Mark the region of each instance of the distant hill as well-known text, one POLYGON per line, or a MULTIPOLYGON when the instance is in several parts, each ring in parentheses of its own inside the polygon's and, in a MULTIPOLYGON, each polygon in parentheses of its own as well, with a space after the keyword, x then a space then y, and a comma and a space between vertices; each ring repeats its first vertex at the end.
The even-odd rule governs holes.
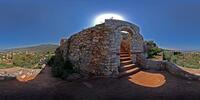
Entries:
POLYGON ((56 47, 57 49, 59 45, 51 44, 44 44, 42 45, 33 46, 18 48, 7 49, 0 51, 3 52, 15 52, 19 51, 24 52, 26 51, 31 52, 42 52, 51 51, 55 51, 56 49, 56 47))
POLYGON ((181 52, 200 52, 200 50, 181 50, 181 52))
POLYGON ((185 53, 189 52, 187 53, 194 52, 200 52, 200 50, 196 49, 198 50, 176 50, 166 49, 162 49, 165 51, 178 52, 187 52, 185 53))

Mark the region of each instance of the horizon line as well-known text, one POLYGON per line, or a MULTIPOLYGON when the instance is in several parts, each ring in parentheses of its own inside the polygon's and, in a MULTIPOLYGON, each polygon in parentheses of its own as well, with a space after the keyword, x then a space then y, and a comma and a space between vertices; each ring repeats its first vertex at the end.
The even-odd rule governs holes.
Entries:
POLYGON ((53 45, 58 45, 59 47, 59 43, 39 43, 37 44, 33 44, 23 45, 12 47, 4 48, 0 48, 0 52, 1 51, 12 49, 16 49, 21 48, 31 47, 43 45, 50 45, 48 44, 53 45))

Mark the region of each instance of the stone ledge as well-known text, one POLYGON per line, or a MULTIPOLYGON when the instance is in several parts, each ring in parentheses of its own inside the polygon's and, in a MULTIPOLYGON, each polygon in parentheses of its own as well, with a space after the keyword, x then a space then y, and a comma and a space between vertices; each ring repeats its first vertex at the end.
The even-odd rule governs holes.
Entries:
POLYGON ((196 75, 183 70, 184 69, 182 69, 175 64, 167 61, 155 61, 147 59, 145 69, 155 70, 162 71, 160 70, 165 71, 169 72, 169 73, 174 75, 180 77, 190 80, 200 80, 200 75, 196 75))

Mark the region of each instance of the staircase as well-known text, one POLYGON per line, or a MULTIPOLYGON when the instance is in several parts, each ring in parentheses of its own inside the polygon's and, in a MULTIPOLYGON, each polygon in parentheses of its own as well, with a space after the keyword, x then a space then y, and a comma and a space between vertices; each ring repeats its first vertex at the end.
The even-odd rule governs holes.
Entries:
POLYGON ((133 62, 132 62, 130 54, 127 52, 120 52, 120 58, 121 66, 119 70, 120 74, 119 73, 119 77, 121 77, 134 74, 140 71, 139 67, 136 67, 134 63, 133 65, 133 62))

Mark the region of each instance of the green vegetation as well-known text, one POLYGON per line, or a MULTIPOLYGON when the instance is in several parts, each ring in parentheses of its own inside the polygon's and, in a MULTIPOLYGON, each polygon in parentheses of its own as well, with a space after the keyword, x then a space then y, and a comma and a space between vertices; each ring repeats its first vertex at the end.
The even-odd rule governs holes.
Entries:
POLYGON ((145 41, 147 56, 147 58, 154 58, 160 54, 160 53, 162 54, 163 52, 163 58, 162 56, 160 57, 164 59, 162 60, 166 60, 174 63, 180 66, 190 68, 200 69, 200 52, 182 52, 178 51, 166 50, 159 48, 154 41, 145 41))
POLYGON ((153 41, 145 41, 145 43, 147 51, 147 58, 152 58, 157 55, 158 55, 158 53, 162 52, 162 49, 158 47, 156 43, 153 41))
POLYGON ((24 54, 20 55, 14 55, 12 59, 12 62, 14 66, 17 66, 29 68, 36 68, 40 67, 38 66, 37 65, 43 57, 45 55, 37 54, 24 54))
POLYGON ((61 55, 61 53, 58 48, 56 55, 52 57, 51 58, 48 62, 48 66, 49 64, 52 68, 52 70, 53 76, 58 77, 65 78, 69 75, 76 72, 73 68, 73 64, 67 59, 65 61, 61 55))
POLYGON ((5 51, 0 53, 0 68, 16 67, 33 68, 41 68, 41 66, 47 62, 54 54, 55 50, 58 47, 54 45, 41 45, 39 46, 31 47, 15 49, 5 50, 5 51))
POLYGON ((200 69, 200 52, 183 52, 175 51, 165 50, 163 53, 163 59, 174 63, 180 66, 189 68, 200 69))
POLYGON ((7 68, 11 67, 9 64, 1 63, 0 64, 0 68, 7 68))

